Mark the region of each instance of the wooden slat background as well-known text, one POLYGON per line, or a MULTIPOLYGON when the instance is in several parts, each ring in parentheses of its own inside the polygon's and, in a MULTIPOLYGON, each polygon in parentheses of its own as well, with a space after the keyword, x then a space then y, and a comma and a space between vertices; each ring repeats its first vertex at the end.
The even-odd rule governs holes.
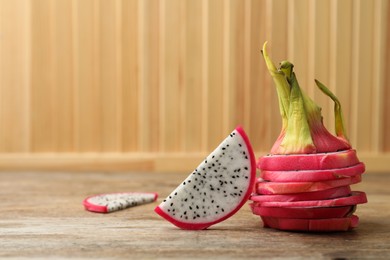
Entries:
POLYGON ((113 1, 97 0, 0 0, 0 169, 103 170, 187 170, 196 166, 197 161, 209 152, 239 123, 245 128, 258 156, 266 153, 279 133, 280 121, 275 90, 260 54, 262 43, 268 39, 270 53, 275 62, 287 59, 293 62, 301 86, 322 106, 326 127, 333 128, 333 103, 315 88, 314 78, 321 80, 337 94, 343 105, 350 140, 371 171, 390 171, 390 137, 387 132, 390 127, 390 79, 390 5, 387 0, 317 0, 243 0, 117 0, 113 1))

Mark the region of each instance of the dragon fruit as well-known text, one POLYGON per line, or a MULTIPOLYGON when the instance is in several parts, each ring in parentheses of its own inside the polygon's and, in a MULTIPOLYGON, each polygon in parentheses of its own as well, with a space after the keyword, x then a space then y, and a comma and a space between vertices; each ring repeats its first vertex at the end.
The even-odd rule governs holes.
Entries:
POLYGON ((237 127, 178 187, 158 206, 155 208, 155 212, 178 227, 184 229, 194 230, 205 229, 230 217, 236 212, 245 204, 252 192, 256 176, 255 158, 247 136, 241 127, 237 127))
POLYGON ((83 202, 85 209, 89 211, 101 213, 107 213, 120 210, 131 207, 153 202, 157 199, 158 196, 157 193, 133 192, 124 192, 120 193, 114 193, 94 195, 86 198, 83 202))
POLYGON ((353 214, 357 204, 366 203, 367 199, 364 192, 354 192, 350 190, 350 185, 360 182, 365 169, 364 164, 360 162, 356 154, 349 143, 344 125, 341 104, 335 95, 323 84, 316 79, 315 82, 319 89, 334 101, 335 135, 331 134, 324 126, 320 107, 302 91, 299 85, 291 63, 287 61, 283 61, 278 69, 268 55, 265 42, 262 53, 268 69, 275 83, 279 101, 280 112, 282 119, 282 129, 269 154, 258 159, 257 166, 261 172, 261 178, 257 179, 255 192, 251 197, 252 202, 251 209, 255 215, 260 215, 265 226, 283 230, 308 231, 344 231, 357 227, 359 219, 353 214), (344 207, 338 211, 337 207, 344 207))

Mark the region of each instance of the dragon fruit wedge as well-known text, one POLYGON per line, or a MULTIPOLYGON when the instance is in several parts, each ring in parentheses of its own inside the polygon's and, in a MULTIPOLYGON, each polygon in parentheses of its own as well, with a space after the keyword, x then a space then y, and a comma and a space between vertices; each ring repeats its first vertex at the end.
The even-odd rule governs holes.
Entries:
POLYGON ((228 218, 238 211, 247 201, 252 192, 256 177, 256 170, 254 154, 248 138, 244 131, 241 127, 237 127, 184 181, 158 206, 155 208, 155 212, 181 229, 196 230, 205 229, 228 218))

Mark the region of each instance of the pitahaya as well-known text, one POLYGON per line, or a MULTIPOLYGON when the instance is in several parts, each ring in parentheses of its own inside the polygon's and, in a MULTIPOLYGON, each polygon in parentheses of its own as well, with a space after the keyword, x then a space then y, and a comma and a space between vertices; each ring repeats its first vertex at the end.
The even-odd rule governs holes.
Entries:
POLYGON ((259 158, 257 166, 261 171, 261 178, 257 180, 255 192, 250 199, 254 201, 251 205, 253 213, 261 216, 265 226, 285 230, 310 231, 344 231, 356 227, 359 219, 347 210, 351 208, 355 209, 357 204, 368 202, 364 192, 351 192, 349 186, 361 181, 361 176, 364 172, 365 168, 363 163, 359 162, 356 151, 351 148, 345 130, 340 102, 334 94, 319 81, 314 80, 320 90, 334 101, 335 129, 336 136, 330 134, 324 126, 322 121, 321 108, 300 89, 292 64, 284 60, 278 70, 267 54, 265 42, 262 53, 268 69, 274 80, 279 100, 279 106, 282 119, 282 130, 271 150, 270 154, 259 158), (348 207, 339 212, 333 207, 348 207), (298 216, 304 216, 303 220, 298 216))
POLYGON ((179 185, 154 211, 175 225, 180 228, 194 230, 205 229, 212 225, 227 219, 240 209, 245 204, 252 192, 256 176, 255 160, 253 152, 247 136, 241 127, 238 127, 179 185))
POLYGON ((157 193, 133 192, 124 192, 120 193, 114 193, 94 195, 86 198, 83 202, 85 209, 89 211, 103 213, 107 213, 120 210, 127 208, 152 202, 156 200, 158 196, 157 193))

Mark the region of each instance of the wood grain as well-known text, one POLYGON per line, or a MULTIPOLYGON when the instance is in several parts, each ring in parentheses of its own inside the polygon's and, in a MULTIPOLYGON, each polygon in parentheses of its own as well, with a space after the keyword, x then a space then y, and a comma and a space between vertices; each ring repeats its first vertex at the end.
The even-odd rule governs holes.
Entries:
MULTIPOLYGON (((257 153, 261 155, 268 151, 279 133, 281 124, 275 89, 260 53, 261 45, 268 39, 270 55, 276 63, 288 59, 294 63, 300 85, 322 106, 325 125, 333 132, 333 103, 318 90, 313 81, 316 77, 334 91, 342 103, 351 144, 369 157, 388 158, 390 153, 390 140, 387 136, 390 118, 388 81, 389 61, 389 5, 387 0, 328 1, 292 0, 245 0, 213 1, 179 0, 52 1, 0 0, 0 158, 6 158, 11 153, 25 159, 29 156, 36 158, 44 154, 57 155, 58 160, 71 153, 76 157, 84 153, 115 154, 120 158, 129 153, 141 156, 186 156, 190 154, 207 154, 238 124, 245 128, 257 153)), ((18 167, 9 163, 9 169, 18 167)), ((175 164, 168 163, 175 171, 175 164)), ((386 161, 379 161, 381 165, 386 165, 386 161)))
POLYGON ((193 258, 216 259, 262 259, 280 258, 287 259, 386 259, 390 257, 390 210, 389 205, 390 193, 386 185, 390 180, 390 175, 379 175, 368 173, 361 184, 355 185, 355 189, 367 191, 369 203, 358 206, 357 213, 360 218, 360 226, 353 231, 337 233, 311 234, 291 232, 283 232, 271 229, 263 228, 260 219, 252 214, 247 204, 231 218, 204 231, 186 231, 176 228, 153 212, 154 207, 188 174, 157 174, 122 173, 110 174, 98 172, 77 174, 60 172, 56 173, 28 172, 14 173, 1 172, 0 197, 2 204, 2 216, 0 220, 0 257, 5 259, 10 258, 57 258, 142 259, 168 258, 173 259, 193 258), (83 199, 90 195, 119 191, 151 191, 158 192, 160 197, 157 202, 107 214, 92 213, 84 210, 81 203, 83 199))

